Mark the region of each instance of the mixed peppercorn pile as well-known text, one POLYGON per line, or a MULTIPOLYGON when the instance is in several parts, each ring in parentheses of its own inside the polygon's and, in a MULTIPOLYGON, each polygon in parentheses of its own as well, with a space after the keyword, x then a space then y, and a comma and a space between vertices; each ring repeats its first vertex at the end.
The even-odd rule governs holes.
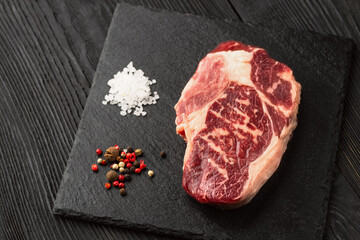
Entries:
MULTIPOLYGON (((128 147, 124 149, 119 147, 120 146, 116 145, 107 149, 104 155, 104 159, 100 158, 96 161, 99 165, 104 166, 109 163, 112 170, 108 171, 106 175, 107 183, 105 183, 105 188, 110 189, 112 185, 115 188, 120 188, 120 193, 123 197, 126 195, 125 182, 131 180, 131 173, 139 174, 145 170, 147 166, 142 159, 137 159, 143 155, 142 149, 133 149, 132 147, 128 147), (117 170, 119 173, 118 175, 117 170)), ((91 168, 94 172, 98 172, 98 165, 94 163, 91 168)), ((149 177, 153 177, 154 173, 151 169, 147 172, 149 177)), ((97 148, 96 154, 100 156, 102 155, 102 150, 97 148)), ((161 155, 163 158, 163 151, 161 155)))

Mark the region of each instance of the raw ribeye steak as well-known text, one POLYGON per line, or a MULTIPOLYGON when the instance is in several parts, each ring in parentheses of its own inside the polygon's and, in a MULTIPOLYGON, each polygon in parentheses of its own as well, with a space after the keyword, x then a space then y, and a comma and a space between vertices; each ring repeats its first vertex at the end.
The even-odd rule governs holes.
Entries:
POLYGON ((249 202, 278 167, 291 135, 297 124, 297 116, 301 88, 300 84, 296 82, 290 68, 283 64, 271 58, 264 49, 247 45, 234 41, 228 41, 221 44, 201 60, 195 73, 183 90, 180 98, 175 107, 177 131, 187 143, 184 159, 182 184, 187 193, 201 203, 214 204, 224 208, 236 208, 249 202))

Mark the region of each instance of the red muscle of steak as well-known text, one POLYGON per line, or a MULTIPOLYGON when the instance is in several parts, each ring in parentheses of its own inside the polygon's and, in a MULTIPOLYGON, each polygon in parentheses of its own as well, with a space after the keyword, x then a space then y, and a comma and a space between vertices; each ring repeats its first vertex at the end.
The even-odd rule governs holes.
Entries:
POLYGON ((291 69, 285 65, 269 57, 265 50, 233 41, 229 41, 221 44, 200 61, 199 65, 194 75, 186 85, 178 102, 175 107, 176 113, 177 133, 181 135, 187 143, 187 148, 185 153, 183 171, 183 187, 189 195, 202 203, 214 204, 226 208, 234 208, 248 203, 276 170, 293 131, 298 123, 296 117, 300 100, 301 85, 295 81, 291 69))

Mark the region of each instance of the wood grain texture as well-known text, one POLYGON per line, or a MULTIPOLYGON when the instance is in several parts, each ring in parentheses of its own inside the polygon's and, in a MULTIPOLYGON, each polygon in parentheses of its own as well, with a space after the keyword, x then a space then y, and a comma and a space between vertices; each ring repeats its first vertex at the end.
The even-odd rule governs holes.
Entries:
POLYGON ((356 197, 358 196, 353 192, 352 188, 338 168, 334 173, 334 179, 332 187, 331 200, 329 204, 325 234, 324 235, 324 239, 358 239, 360 235, 360 229, 359 224, 360 214, 358 210, 360 207, 359 201, 356 197))
MULTIPOLYGON (((116 1, 58 1, 42 0, 34 1, 0 1, 0 102, 0 160, 2 164, 0 168, 0 239, 161 239, 161 237, 73 220, 59 218, 51 214, 54 200, 72 144, 86 99, 116 1)), ((146 1, 150 6, 166 8, 197 14, 201 14, 219 18, 231 15, 236 17, 229 6, 221 4, 217 1, 208 0, 203 3, 192 1, 146 1)))
MULTIPOLYGON (((0 169, 0 239, 152 239, 162 239, 159 237, 84 222, 54 217, 51 213, 53 203, 72 144, 106 34, 116 2, 115 0, 36 0, 0 0, 0 102, 0 160, 3 164, 0 169), (51 159, 47 158, 51 152, 51 159)), ((174 10, 220 18, 237 18, 224 0, 210 0, 200 1, 194 0, 174 1, 139 0, 130 2, 161 8, 170 8, 174 10)), ((351 204, 345 209, 341 206, 347 206, 344 198, 333 193, 333 203, 339 211, 346 210, 359 205, 351 204)), ((333 222, 344 222, 356 215, 348 210, 349 214, 333 222)), ((356 15, 356 9, 350 9, 356 15)), ((254 5, 255 10, 261 7, 254 5)), ((343 231, 345 237, 348 231, 343 231)))
POLYGON ((337 164, 343 174, 336 172, 329 207, 325 234, 324 239, 356 239, 360 234, 360 202, 358 196, 360 196, 360 176, 359 172, 360 166, 360 126, 358 122, 360 118, 360 30, 360 18, 359 14, 360 8, 360 2, 355 0, 333 0, 317 1, 313 0, 299 1, 288 1, 280 0, 270 1, 258 0, 254 1, 242 0, 241 1, 231 0, 234 7, 245 21, 265 25, 278 25, 297 29, 310 30, 326 34, 329 33, 354 39, 357 46, 354 53, 352 70, 348 85, 347 94, 345 100, 345 104, 343 120, 337 156, 337 164))

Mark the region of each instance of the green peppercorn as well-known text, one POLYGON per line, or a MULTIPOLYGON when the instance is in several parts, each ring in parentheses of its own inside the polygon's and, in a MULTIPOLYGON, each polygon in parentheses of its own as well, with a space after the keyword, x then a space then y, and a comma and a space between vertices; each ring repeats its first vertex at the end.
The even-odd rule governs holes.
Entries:
POLYGON ((160 155, 162 158, 166 158, 166 154, 163 150, 162 152, 161 150, 160 155))
POLYGON ((133 173, 135 172, 136 167, 134 165, 130 167, 130 172, 133 173))
POLYGON ((125 174, 124 177, 125 182, 126 181, 130 181, 131 179, 131 175, 129 174, 125 174))
POLYGON ((140 166, 140 162, 138 161, 134 161, 133 163, 133 167, 134 166, 137 168, 141 167, 140 166))
POLYGON ((136 149, 135 152, 136 156, 142 156, 143 154, 143 153, 142 149, 136 149))
POLYGON ((120 194, 123 196, 127 195, 126 194, 126 192, 125 188, 121 188, 120 190, 120 194))
POLYGON ((125 168, 123 172, 123 174, 129 174, 130 172, 131 171, 127 168, 125 168))

